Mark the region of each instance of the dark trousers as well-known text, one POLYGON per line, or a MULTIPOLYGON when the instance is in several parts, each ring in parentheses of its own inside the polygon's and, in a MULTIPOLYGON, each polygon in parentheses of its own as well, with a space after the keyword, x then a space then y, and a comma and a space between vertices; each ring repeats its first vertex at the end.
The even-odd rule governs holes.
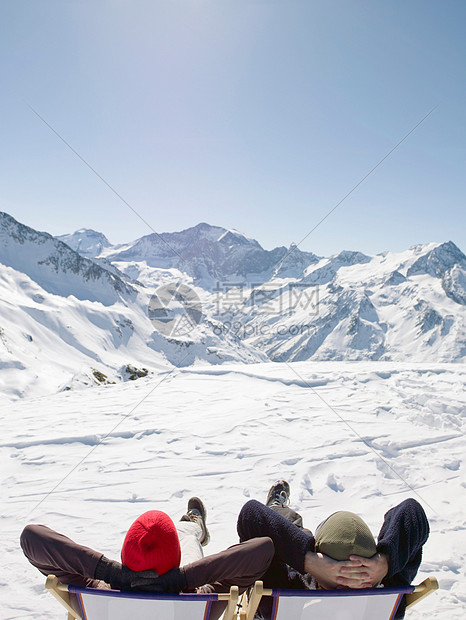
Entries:
POLYGON ((303 526, 302 516, 289 507, 280 504, 270 505, 270 508, 295 525, 311 536, 313 535, 311 531, 303 526))

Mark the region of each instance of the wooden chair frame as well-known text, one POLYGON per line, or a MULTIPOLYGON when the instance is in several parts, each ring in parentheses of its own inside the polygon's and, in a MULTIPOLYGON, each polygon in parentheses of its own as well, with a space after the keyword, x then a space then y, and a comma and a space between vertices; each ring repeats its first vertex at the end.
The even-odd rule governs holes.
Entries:
POLYGON ((418 585, 414 587, 414 591, 411 593, 406 595, 406 609, 408 609, 421 600, 439 588, 438 580, 434 576, 430 576, 418 585))

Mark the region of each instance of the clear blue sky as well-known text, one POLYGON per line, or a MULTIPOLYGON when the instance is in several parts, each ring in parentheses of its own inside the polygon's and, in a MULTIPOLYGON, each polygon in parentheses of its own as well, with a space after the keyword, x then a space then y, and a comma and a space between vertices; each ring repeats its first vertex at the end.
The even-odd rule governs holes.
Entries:
POLYGON ((239 230, 256 239, 266 248, 298 242, 426 113, 439 107, 300 247, 326 256, 342 249, 357 249, 370 253, 404 249, 415 243, 452 240, 465 251, 466 141, 466 3, 462 0, 73 0, 3 0, 0 5, 1 100, 1 198, 0 209, 35 228, 59 235, 85 226, 104 232, 113 243, 132 240, 151 232, 30 110, 31 105, 159 232, 181 230, 202 221, 239 230))

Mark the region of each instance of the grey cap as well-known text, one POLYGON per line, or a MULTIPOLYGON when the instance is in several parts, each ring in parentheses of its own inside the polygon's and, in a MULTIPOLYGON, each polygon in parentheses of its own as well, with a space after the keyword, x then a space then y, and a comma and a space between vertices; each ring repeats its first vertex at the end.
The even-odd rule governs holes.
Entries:
POLYGON ((359 516, 353 513, 345 511, 339 511, 329 516, 318 528, 315 537, 315 546, 316 552, 320 552, 336 560, 347 560, 350 555, 357 555, 368 558, 376 554, 376 546, 374 538, 368 526, 359 516))

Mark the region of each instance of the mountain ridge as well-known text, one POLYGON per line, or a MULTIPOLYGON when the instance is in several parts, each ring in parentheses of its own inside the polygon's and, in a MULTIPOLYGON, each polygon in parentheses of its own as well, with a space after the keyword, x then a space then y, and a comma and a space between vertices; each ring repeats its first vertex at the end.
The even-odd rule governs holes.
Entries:
POLYGON ((421 244, 399 253, 385 252, 372 256, 356 251, 345 250, 326 258, 284 246, 268 251, 242 233, 203 223, 162 240, 153 234, 127 244, 112 245, 103 233, 86 229, 56 238, 23 225, 6 213, 0 213, 0 365, 4 382, 0 382, 0 390, 12 397, 28 394, 36 383, 42 389, 60 389, 60 385, 89 385, 88 376, 107 376, 109 381, 121 380, 121 367, 156 369, 204 363, 283 361, 463 361, 466 357, 466 257, 453 242, 421 244), (186 332, 167 333, 149 318, 149 305, 166 284, 172 292, 182 284, 198 302, 200 322, 190 323, 183 314, 183 298, 176 295, 156 304, 157 312, 185 320, 186 332), (169 238, 184 257, 182 262, 160 249, 169 238))
MULTIPOLYGON (((239 231, 211 225, 202 222, 194 226, 177 232, 165 233, 151 233, 131 242, 114 246, 104 246, 98 253, 95 245, 92 259, 104 258, 113 264, 121 262, 138 262, 145 261, 151 266, 179 269, 192 277, 197 284, 210 286, 215 280, 231 278, 236 281, 240 278, 254 277, 265 280, 270 278, 282 259, 287 258, 287 270, 299 264, 304 267, 319 259, 312 253, 294 249, 288 257, 289 250, 283 246, 266 251, 257 240, 248 237, 239 231)), ((70 235, 62 235, 59 239, 66 240, 77 252, 82 238, 77 232, 70 235)), ((90 256, 88 247, 85 256, 90 256)))
POLYGON ((48 233, 35 230, 19 222, 6 213, 0 211, 0 262, 28 275, 50 293, 72 294, 81 299, 100 302, 109 305, 116 302, 121 296, 130 298, 134 297, 136 291, 134 287, 117 274, 106 269, 93 260, 81 255, 66 244, 48 233), (65 274, 67 278, 61 278, 59 274, 65 274))

